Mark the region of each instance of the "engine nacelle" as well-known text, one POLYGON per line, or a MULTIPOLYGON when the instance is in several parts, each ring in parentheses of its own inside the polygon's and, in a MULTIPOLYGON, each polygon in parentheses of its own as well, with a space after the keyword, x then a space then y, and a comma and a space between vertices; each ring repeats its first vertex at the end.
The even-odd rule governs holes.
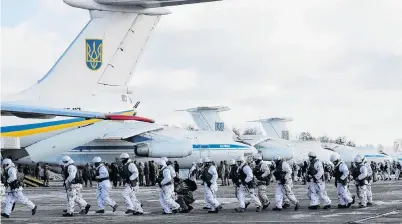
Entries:
POLYGON ((152 157, 154 158, 159 157, 176 158, 180 158, 185 157, 191 155, 193 150, 192 148, 192 144, 188 141, 175 141, 173 142, 151 142, 143 144, 137 146, 134 151, 135 151, 136 156, 145 157, 152 157))
POLYGON ((277 155, 279 155, 285 160, 291 160, 293 157, 293 153, 291 149, 285 148, 267 148, 265 149, 259 149, 259 150, 261 153, 264 161, 271 161, 275 159, 277 155))

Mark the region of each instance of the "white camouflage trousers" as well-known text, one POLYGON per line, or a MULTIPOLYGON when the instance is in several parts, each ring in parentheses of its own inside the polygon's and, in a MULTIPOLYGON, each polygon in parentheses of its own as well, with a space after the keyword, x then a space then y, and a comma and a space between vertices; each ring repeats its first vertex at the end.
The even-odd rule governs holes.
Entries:
POLYGON ((215 211, 220 204, 219 203, 217 199, 215 193, 215 189, 210 189, 214 187, 209 188, 206 183, 204 185, 204 199, 206 203, 206 206, 210 208, 211 211, 215 211))
POLYGON ((103 181, 98 183, 98 185, 96 193, 98 205, 99 209, 104 209, 104 205, 107 204, 111 206, 112 207, 116 205, 116 202, 110 198, 109 193, 110 195, 111 185, 109 180, 105 180, 103 181))
POLYGON ((385 180, 385 176, 383 171, 378 171, 378 173, 379 179, 384 180, 385 180))
POLYGON ((292 172, 292 179, 294 182, 298 180, 298 176, 297 175, 298 171, 296 170, 292 172))
POLYGON ((81 210, 85 208, 87 206, 87 202, 83 199, 82 194, 82 184, 72 184, 68 190, 67 191, 67 196, 68 200, 67 205, 67 213, 73 213, 75 204, 76 203, 78 204, 81 210))
POLYGON ((325 189, 325 182, 321 181, 317 181, 317 183, 311 182, 308 183, 308 194, 307 194, 311 201, 310 202, 310 206, 315 206, 320 204, 320 199, 324 204, 325 205, 330 205, 331 203, 331 201, 327 195, 327 193, 325 189))
POLYGON ((245 208, 245 192, 249 192, 248 193, 250 197, 253 201, 257 207, 259 207, 261 206, 261 202, 260 202, 259 198, 255 192, 254 188, 249 189, 242 184, 237 189, 237 196, 240 208, 245 208))
POLYGON ((350 193, 347 185, 342 185, 341 183, 337 183, 337 188, 338 200, 340 205, 347 205, 347 204, 352 202, 353 200, 350 193))
POLYGON ((171 209, 175 210, 180 208, 180 205, 174 201, 176 200, 173 199, 174 193, 174 188, 173 184, 169 184, 171 185, 166 185, 161 187, 159 193, 160 199, 160 203, 165 213, 172 213, 171 209))
POLYGON ((5 206, 3 211, 2 212, 8 215, 10 215, 14 202, 17 201, 25 205, 31 210, 36 206, 25 196, 24 195, 22 191, 22 187, 19 187, 21 188, 15 190, 6 192, 5 195, 5 206))
POLYGON ((131 185, 127 183, 125 184, 125 188, 122 193, 123 198, 125 202, 126 206, 128 210, 134 210, 132 211, 143 213, 143 211, 141 205, 136 196, 136 192, 138 191, 138 185, 135 187, 131 187, 131 185))
POLYGON ((276 186, 275 197, 276 207, 278 208, 282 208, 284 197, 286 197, 294 204, 296 204, 298 202, 294 194, 291 189, 292 187, 292 183, 287 183, 283 185, 279 183, 278 182, 276 186))
POLYGON ((396 180, 400 178, 399 177, 401 172, 398 168, 395 170, 395 178, 396 180))
POLYGON ((358 198, 359 198, 360 204, 366 206, 367 204, 367 186, 365 185, 362 186, 356 185, 356 189, 358 198))
POLYGON ((270 202, 266 192, 267 188, 268 187, 264 184, 262 184, 257 186, 258 196, 260 200, 260 202, 264 205, 268 205, 270 202))
POLYGON ((368 181, 368 184, 366 186, 366 192, 367 198, 367 202, 371 203, 373 202, 372 195, 371 181, 368 181))
POLYGON ((390 179, 390 176, 387 170, 383 171, 382 170, 382 174, 384 181, 386 179, 390 179))

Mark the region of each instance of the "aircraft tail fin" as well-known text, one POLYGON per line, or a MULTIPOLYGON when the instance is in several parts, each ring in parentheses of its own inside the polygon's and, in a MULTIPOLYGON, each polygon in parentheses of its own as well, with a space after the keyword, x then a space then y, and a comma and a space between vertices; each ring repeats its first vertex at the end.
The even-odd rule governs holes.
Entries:
POLYGON ((197 126, 199 130, 204 131, 225 131, 225 125, 221 118, 219 114, 221 112, 230 110, 230 108, 221 106, 217 106, 213 107, 199 107, 181 110, 176 110, 179 111, 185 111, 189 112, 197 126))
POLYGON ((127 85, 132 78, 135 70, 149 37, 152 33, 162 16, 171 13, 166 9, 161 7, 168 3, 173 5, 208 2, 208 0, 166 0, 160 1, 134 0, 63 0, 66 4, 78 8, 89 10, 90 14, 90 20, 46 75, 34 85, 26 90, 11 97, 10 101, 41 101, 43 105, 50 101, 55 102, 64 99, 85 98, 87 102, 90 97, 99 92, 103 92, 115 94, 128 94, 127 85))
POLYGON ((91 19, 47 74, 33 86, 20 94, 25 96, 20 98, 40 99, 43 100, 48 97, 62 99, 61 97, 71 97, 72 94, 76 94, 83 98, 99 91, 127 93, 127 84, 131 79, 137 63, 150 34, 159 21, 160 15, 153 16, 135 13, 128 13, 105 11, 100 11, 90 10, 91 19))
POLYGON ((269 136, 270 137, 284 139, 289 140, 289 130, 286 124, 286 122, 292 121, 292 118, 270 118, 266 119, 261 119, 250 121, 247 122, 259 122, 261 125, 265 135, 269 136))

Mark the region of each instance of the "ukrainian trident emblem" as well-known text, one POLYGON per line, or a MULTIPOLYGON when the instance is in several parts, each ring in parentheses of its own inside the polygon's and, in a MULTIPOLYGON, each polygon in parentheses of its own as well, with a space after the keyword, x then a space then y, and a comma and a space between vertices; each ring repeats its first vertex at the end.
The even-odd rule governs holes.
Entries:
POLYGON ((85 43, 86 53, 86 64, 88 68, 95 71, 99 69, 101 67, 103 59, 103 40, 101 39, 86 39, 86 45, 85 43))

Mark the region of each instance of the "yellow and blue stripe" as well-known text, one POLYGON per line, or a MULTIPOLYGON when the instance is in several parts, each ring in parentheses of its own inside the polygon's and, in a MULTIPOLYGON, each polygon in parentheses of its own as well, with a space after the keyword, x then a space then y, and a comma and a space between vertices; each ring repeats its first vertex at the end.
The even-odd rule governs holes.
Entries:
MULTIPOLYGON (((192 145, 193 151, 212 150, 247 150, 251 149, 250 147, 242 145, 234 144, 194 144, 192 145)), ((72 151, 78 151, 87 150, 91 151, 116 150, 133 150, 134 146, 132 145, 104 145, 90 146, 86 145, 88 146, 82 146, 72 149, 72 151)))
MULTIPOLYGON (((56 131, 64 129, 77 127, 92 124, 102 120, 103 119, 94 119, 76 118, 68 119, 56 121, 45 122, 29 124, 19 125, 7 126, 1 127, 1 132, 0 137, 20 137, 49 132, 56 131)), ((130 115, 136 114, 134 110, 128 110, 130 111, 124 111, 115 114, 130 115)))

